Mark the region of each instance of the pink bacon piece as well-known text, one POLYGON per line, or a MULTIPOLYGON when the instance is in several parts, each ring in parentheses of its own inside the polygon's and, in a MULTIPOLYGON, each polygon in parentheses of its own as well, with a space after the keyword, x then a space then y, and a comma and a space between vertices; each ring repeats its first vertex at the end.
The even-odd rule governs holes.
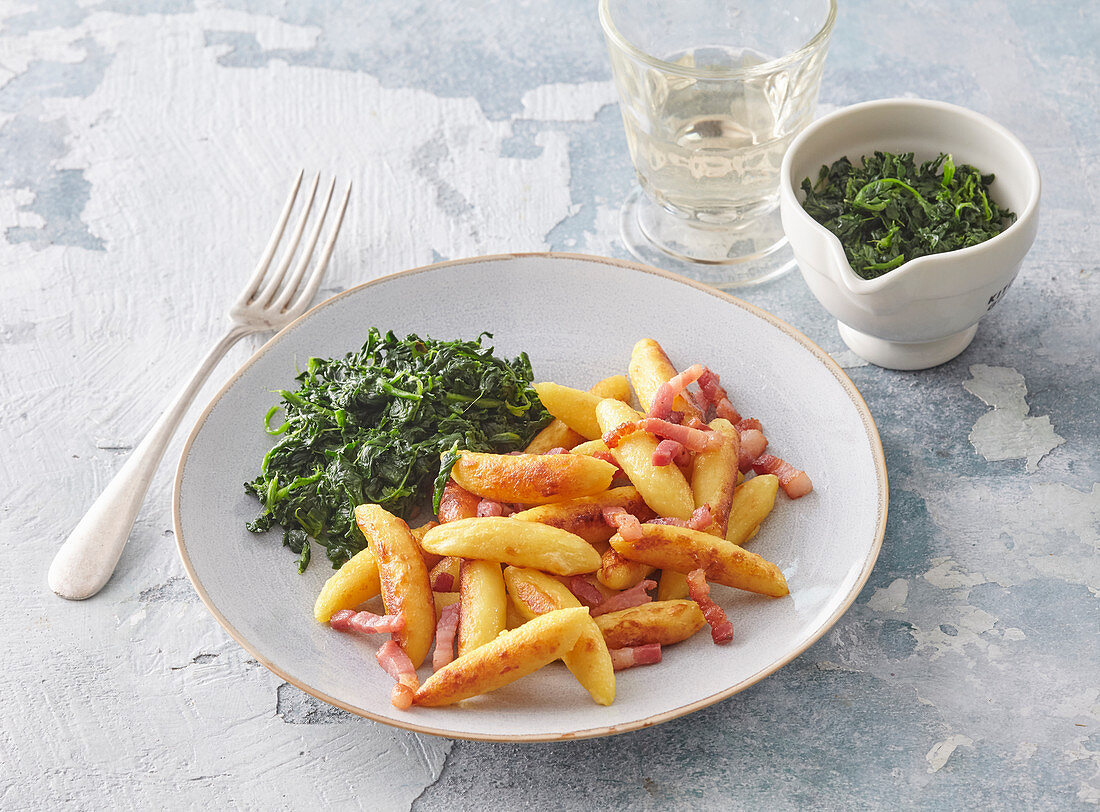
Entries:
POLYGON ((768 443, 767 439, 762 432, 756 429, 748 429, 740 433, 739 468, 743 474, 752 468, 754 462, 763 454, 767 447, 768 443))
POLYGON ((721 418, 725 419, 730 422, 735 424, 740 421, 741 416, 738 411, 734 408, 728 398, 722 398, 718 403, 715 410, 715 416, 721 418))
POLYGON ((403 649, 396 642, 389 640, 381 647, 375 655, 379 664, 396 682, 391 692, 391 704, 400 709, 406 709, 412 706, 415 693, 419 686, 419 681, 410 659, 403 649))
POLYGON ((762 454, 753 462, 752 467, 757 474, 773 474, 778 477, 780 485, 789 498, 796 499, 810 493, 814 488, 808 475, 803 471, 796 468, 780 458, 767 454, 762 454))
POLYGON ((684 520, 671 517, 660 517, 647 521, 646 524, 667 525, 681 527, 703 532, 712 525, 714 521, 713 513, 708 503, 694 510, 689 520, 684 520))
POLYGON ((606 523, 617 530, 623 539, 630 542, 639 541, 642 537, 641 524, 637 517, 630 513, 620 506, 605 506, 602 510, 603 517, 606 523))
POLYGON ((438 513, 439 523, 445 523, 461 519, 473 517, 476 513, 476 509, 480 498, 459 486, 453 479, 448 479, 442 494, 438 513))
POLYGON ((562 447, 555 447, 542 452, 544 456, 545 455, 564 454, 570 453, 569 449, 562 447))
POLYGON ((431 584, 432 591, 437 592, 454 592, 455 580, 452 574, 448 572, 438 572, 431 584))
POLYGON ((698 384, 703 396, 707 402, 713 405, 716 401, 724 397, 728 399, 728 393, 720 383, 720 377, 714 372, 707 367, 698 379, 698 384))
POLYGON ((719 376, 708 368, 698 380, 698 384, 704 397, 715 410, 715 416, 723 418, 734 424, 741 421, 741 416, 730 402, 727 391, 721 386, 719 376))
POLYGON ((744 418, 736 423, 735 427, 739 433, 751 429, 763 432, 763 428, 761 422, 755 418, 744 418))
POLYGON ((609 451, 598 450, 592 453, 593 457, 600 459, 613 465, 620 471, 622 470, 615 458, 609 451))
POLYGON ((637 424, 632 421, 627 421, 617 426, 613 429, 605 433, 602 438, 608 449, 613 449, 617 447, 623 438, 637 430, 637 424))
POLYGON ((593 617, 608 613, 638 606, 652 601, 652 597, 648 594, 648 590, 656 588, 657 582, 647 579, 628 589, 606 598, 597 606, 591 608, 590 613, 593 617))
POLYGON ((710 505, 706 503, 695 509, 692 515, 686 524, 687 528, 702 532, 712 525, 715 520, 710 505))
POLYGON ((684 391, 689 385, 697 380, 706 371, 705 367, 699 364, 694 364, 668 381, 660 385, 655 393, 651 406, 646 416, 651 418, 668 419, 671 412, 674 399, 684 391))
POLYGON ((694 452, 703 452, 716 447, 722 443, 722 436, 717 432, 700 429, 655 418, 644 418, 637 423, 638 428, 656 436, 677 441, 685 448, 694 452))
POLYGON ((504 515, 504 509, 502 503, 487 499, 483 499, 478 503, 476 517, 498 517, 504 515))
POLYGON ((728 643, 733 638, 733 627, 722 608, 715 603, 709 596, 710 588, 703 569, 695 569, 687 577, 689 597, 698 604, 706 620, 711 627, 713 643, 718 644, 728 643))
POLYGON ((404 615, 400 613, 396 615, 379 615, 366 611, 340 610, 332 614, 329 622, 331 627, 336 630, 346 632, 357 632, 363 634, 392 633, 402 631, 406 625, 404 615))
POLYGON ((654 519, 649 520, 645 524, 674 526, 686 528, 688 527, 688 522, 681 519, 670 517, 659 517, 654 519))
POLYGON ((660 467, 667 466, 679 458, 686 450, 680 442, 670 439, 662 439, 658 444, 651 457, 652 465, 660 467))
POLYGON ((576 575, 571 578, 569 582, 568 587, 571 591, 583 605, 593 608, 598 606, 604 602, 604 595, 600 591, 589 579, 582 575, 576 575))
POLYGON ((655 664, 660 662, 662 655, 660 643, 652 643, 633 647, 627 647, 609 650, 614 670, 618 671, 641 665, 655 664))
POLYGON ((456 603, 445 607, 442 611, 435 631, 435 646, 432 663, 433 670, 438 670, 454 660, 454 640, 457 633, 460 620, 460 604, 456 603))

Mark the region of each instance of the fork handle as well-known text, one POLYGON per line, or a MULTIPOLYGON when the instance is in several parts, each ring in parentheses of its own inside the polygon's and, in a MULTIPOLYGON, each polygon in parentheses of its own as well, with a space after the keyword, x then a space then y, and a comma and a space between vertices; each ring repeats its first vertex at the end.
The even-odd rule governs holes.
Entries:
POLYGON ((201 387, 217 364, 237 341, 254 330, 235 325, 211 350, 195 370, 191 378, 160 417, 71 533, 54 558, 48 572, 48 584, 57 595, 70 600, 83 600, 96 594, 110 579, 125 546, 150 484, 167 447, 187 410, 201 387))

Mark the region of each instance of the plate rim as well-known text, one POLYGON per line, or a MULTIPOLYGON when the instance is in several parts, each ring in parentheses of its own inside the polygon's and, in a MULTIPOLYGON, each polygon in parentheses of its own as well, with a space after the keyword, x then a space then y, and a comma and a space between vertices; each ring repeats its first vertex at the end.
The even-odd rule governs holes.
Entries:
POLYGON ((818 641, 852 605, 869 577, 880 552, 887 524, 889 492, 885 455, 877 425, 863 397, 851 379, 827 352, 792 325, 759 307, 710 286, 661 269, 621 259, 574 252, 509 252, 442 261, 393 273, 353 286, 318 303, 263 343, 219 388, 196 420, 182 448, 173 482, 172 511, 176 547, 189 579, 204 605, 234 641, 276 676, 317 699, 355 715, 407 731, 458 740, 505 742, 551 742, 598 738, 647 728, 684 716, 727 699, 778 671, 818 641), (838 381, 856 408, 870 443, 878 488, 875 539, 862 564, 861 571, 841 605, 800 644, 777 661, 722 690, 701 699, 629 722, 550 734, 509 734, 458 732, 387 717, 340 700, 295 679, 271 662, 231 624, 210 598, 192 566, 181 527, 180 498, 183 475, 193 444, 215 406, 242 375, 286 334, 303 321, 342 298, 390 280, 449 267, 532 257, 589 261, 658 276, 696 289, 764 320, 806 348, 838 381))

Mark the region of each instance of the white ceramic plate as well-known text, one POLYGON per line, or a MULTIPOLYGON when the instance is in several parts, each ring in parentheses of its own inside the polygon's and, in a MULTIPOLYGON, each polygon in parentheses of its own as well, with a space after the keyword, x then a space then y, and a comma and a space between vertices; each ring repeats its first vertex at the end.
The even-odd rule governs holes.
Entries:
POLYGON ((317 306, 262 347, 215 397, 188 438, 177 472, 174 497, 175 531, 182 559, 200 597, 232 636, 270 670, 312 695, 357 714, 406 729, 459 738, 498 740, 552 740, 613 734, 663 722, 727 698, 780 668, 818 639, 850 605, 872 569, 884 532, 887 510, 887 482, 882 448, 871 416, 853 384, 827 354, 785 323, 750 305, 654 269, 596 257, 534 254, 487 257, 439 264, 391 276, 350 290, 317 306), (560 663, 460 707, 398 711, 389 704, 391 681, 374 662, 375 642, 333 631, 312 619, 312 603, 331 570, 319 547, 305 576, 276 531, 257 537, 244 529, 259 507, 241 484, 254 477, 271 440, 262 429, 263 414, 278 400, 273 390, 294 387, 295 370, 313 355, 332 357, 359 348, 369 326, 447 339, 475 337, 482 330, 493 332, 497 353, 508 357, 527 350, 537 379, 584 387, 605 376, 625 372, 633 344, 642 337, 657 338, 680 369, 697 360, 717 370, 740 412, 762 419, 773 452, 810 472, 814 493, 795 502, 781 496, 750 548, 782 567, 792 592, 788 598, 770 599, 718 586, 712 592, 735 624, 735 641, 719 648, 705 630, 686 642, 665 649, 663 663, 620 673, 614 705, 597 707, 560 663))

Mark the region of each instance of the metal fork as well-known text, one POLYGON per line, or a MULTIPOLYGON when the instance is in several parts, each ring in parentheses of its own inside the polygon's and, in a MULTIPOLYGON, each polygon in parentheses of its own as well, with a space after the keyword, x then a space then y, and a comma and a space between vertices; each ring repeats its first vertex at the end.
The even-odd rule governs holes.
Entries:
POLYGON ((307 310, 323 278, 352 190, 349 182, 318 263, 307 275, 307 270, 332 199, 336 178, 330 183, 319 215, 293 270, 287 275, 306 227, 321 175, 315 176, 282 259, 273 272, 268 272, 288 222, 305 173, 299 172, 270 240, 250 280, 228 314, 233 326, 202 361, 187 384, 172 402, 65 541, 52 562, 48 574, 49 587, 62 598, 81 601, 97 593, 109 580, 124 549, 152 478, 175 431, 202 384, 230 348, 245 335, 281 329, 307 310))

